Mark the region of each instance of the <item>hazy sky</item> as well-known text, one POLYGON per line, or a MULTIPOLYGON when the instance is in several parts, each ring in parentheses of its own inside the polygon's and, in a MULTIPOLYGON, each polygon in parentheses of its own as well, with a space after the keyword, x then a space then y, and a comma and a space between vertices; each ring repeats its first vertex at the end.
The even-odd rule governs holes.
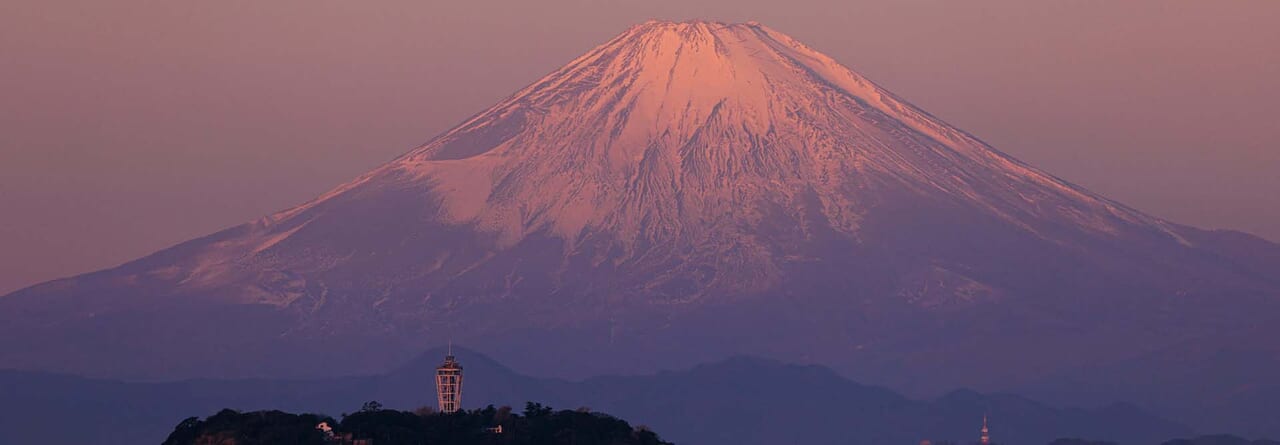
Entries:
POLYGON ((1059 176, 1159 216, 1203 227, 1240 229, 1280 241, 1280 25, 1280 1, 1124 1, 580 0, 367 0, 222 0, 218 1, 128 0, 5 0, 0 3, 0 293, 48 279, 111 266, 173 244, 297 204, 411 148, 634 24, 650 18, 760 21, 826 53, 927 110, 1011 154, 1059 176))

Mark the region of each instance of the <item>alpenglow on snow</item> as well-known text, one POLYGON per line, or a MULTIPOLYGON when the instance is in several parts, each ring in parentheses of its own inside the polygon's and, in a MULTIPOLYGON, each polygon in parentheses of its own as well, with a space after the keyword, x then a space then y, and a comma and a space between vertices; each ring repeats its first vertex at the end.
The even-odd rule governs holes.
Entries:
POLYGON ((1122 363, 1227 340, 1222 326, 1251 326, 1242 338, 1274 334, 1280 248, 1245 234, 1197 230, 1144 214, 1020 162, 910 104, 834 60, 762 24, 652 21, 634 27, 404 155, 297 207, 170 248, 115 268, 34 286, 0 298, 0 368, 43 369, 104 376, 161 378, 337 374, 378 372, 450 338, 532 373, 570 377, 676 368, 731 355, 750 354, 830 365, 862 381, 920 393, 958 387, 1001 389, 1098 363, 1122 363))

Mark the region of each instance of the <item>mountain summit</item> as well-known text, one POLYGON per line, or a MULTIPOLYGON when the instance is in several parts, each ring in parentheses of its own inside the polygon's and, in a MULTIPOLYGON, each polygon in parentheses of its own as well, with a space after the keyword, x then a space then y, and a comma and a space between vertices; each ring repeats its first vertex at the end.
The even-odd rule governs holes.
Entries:
POLYGON ((856 236, 867 212, 891 198, 886 193, 909 193, 973 207, 1034 233, 1041 220, 1065 220, 1089 232, 1114 233, 1128 226, 1145 226, 1169 234, 1164 223, 1107 201, 1019 163, 904 102, 826 56, 760 24, 648 22, 626 32, 368 177, 402 174, 430 181, 442 201, 441 215, 450 223, 475 225, 498 234, 505 243, 515 244, 533 234, 548 234, 574 247, 591 234, 606 233, 626 261, 645 255, 636 245, 681 239, 684 246, 708 247, 721 265, 754 270, 764 282, 734 283, 739 286, 768 285, 778 276, 778 257, 763 247, 769 241, 745 235, 772 212, 791 219, 817 219, 844 235, 856 236), (727 248, 746 249, 726 259, 727 248))
POLYGON ((667 368, 744 353, 826 364, 863 380, 913 391, 934 391, 964 385, 993 390, 1095 363, 1122 363, 1192 344, 1213 348, 1219 338, 1249 336, 1278 318, 1280 247, 1249 235, 1192 229, 1141 213, 1026 165, 924 112, 819 52, 758 23, 652 22, 637 25, 424 145, 303 205, 102 271, 43 284, 0 298, 0 366, 118 377, 306 375, 378 371, 450 337, 483 348, 524 369, 564 376, 667 368))

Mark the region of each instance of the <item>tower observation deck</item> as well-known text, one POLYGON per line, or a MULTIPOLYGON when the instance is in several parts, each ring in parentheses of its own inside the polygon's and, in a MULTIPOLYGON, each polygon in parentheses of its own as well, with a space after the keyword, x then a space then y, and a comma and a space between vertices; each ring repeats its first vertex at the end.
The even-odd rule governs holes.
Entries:
POLYGON ((436 370, 436 385, 439 410, 444 413, 456 413, 460 408, 463 377, 463 368, 450 351, 445 360, 436 370))

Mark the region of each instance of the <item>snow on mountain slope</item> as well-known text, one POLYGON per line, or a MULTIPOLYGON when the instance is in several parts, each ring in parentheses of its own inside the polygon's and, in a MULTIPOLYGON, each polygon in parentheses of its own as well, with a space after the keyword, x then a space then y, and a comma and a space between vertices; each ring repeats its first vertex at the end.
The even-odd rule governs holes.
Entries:
POLYGON ((378 370, 448 336, 477 345, 536 372, 565 375, 663 368, 746 352, 830 364, 864 380, 920 391, 966 385, 987 389, 1034 379, 1057 367, 1132 357, 1211 334, 1225 325, 1270 322, 1280 286, 1274 244, 1238 239, 1229 247, 1217 237, 1140 213, 1021 163, 911 105, 818 52, 758 23, 653 22, 638 25, 403 156, 298 207, 151 255, 117 268, 38 286, 0 298, 3 335, 0 366, 131 376, 329 374, 378 370), (995 371, 981 364, 993 350, 1016 358, 995 371))
POLYGON ((718 250, 727 236, 745 251, 731 267, 763 274, 758 283, 743 283, 750 290, 777 284, 778 266, 767 247, 750 236, 752 222, 764 218, 764 204, 790 208, 810 192, 819 199, 817 211, 836 231, 857 239, 859 222, 887 189, 903 190, 975 207, 1035 235, 1066 243, 1070 240, 1036 230, 1042 220, 1069 221, 1084 231, 1115 235, 1127 225, 1164 227, 1164 223, 1119 206, 1014 161, 904 103, 826 57, 761 25, 649 22, 628 31, 400 159, 309 204, 274 216, 244 248, 255 254, 291 235, 315 215, 308 211, 362 185, 392 177, 427 189, 440 204, 433 217, 444 224, 465 225, 496 236, 496 249, 513 246, 533 234, 547 234, 564 241, 571 252, 590 233, 607 233, 621 253, 615 264, 643 256, 634 246, 677 239, 718 250))
POLYGON ((761 191, 815 188, 823 198, 824 215, 852 234, 876 187, 899 186, 945 195, 977 205, 1032 231, 1032 218, 1072 218, 1092 231, 1115 232, 1120 223, 1159 223, 1027 167, 902 102, 827 57, 759 24, 731 25, 698 22, 683 24, 652 22, 634 28, 387 167, 432 179, 445 196, 448 220, 457 223, 478 223, 511 239, 547 225, 562 238, 572 239, 586 229, 606 228, 629 237, 644 236, 639 228, 626 226, 646 217, 663 224, 684 218, 681 212, 722 213, 718 205, 753 205, 761 191), (496 197, 491 186, 502 179, 524 186, 496 197), (522 215, 510 210, 517 201, 532 209, 522 215), (563 194, 539 193, 538 187, 569 191, 563 194), (673 201, 691 205, 677 209, 662 208, 673 201))

